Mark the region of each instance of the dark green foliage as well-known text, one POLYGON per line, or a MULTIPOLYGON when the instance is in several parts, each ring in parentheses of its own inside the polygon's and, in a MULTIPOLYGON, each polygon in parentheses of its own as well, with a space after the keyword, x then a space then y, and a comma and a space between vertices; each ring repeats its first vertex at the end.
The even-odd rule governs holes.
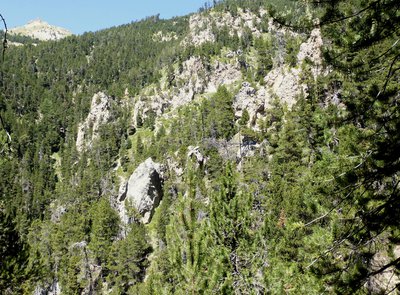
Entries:
POLYGON ((250 118, 249 114, 247 110, 248 109, 244 109, 242 113, 242 115, 239 121, 237 122, 242 126, 246 126, 246 125, 248 122, 250 118))
POLYGON ((156 113, 155 112, 151 110, 147 115, 147 116, 143 123, 143 127, 146 128, 151 129, 149 130, 154 130, 154 126, 156 117, 156 113))
POLYGON ((285 64, 290 65, 288 66, 294 67, 297 63, 297 55, 299 51, 301 42, 302 41, 297 38, 289 36, 288 36, 284 39, 286 39, 286 47, 285 64))
POLYGON ((1 243, 0 250, 0 255, 1 259, 0 264, 0 290, 6 290, 11 293, 16 293, 21 292, 21 286, 19 286, 17 282, 24 279, 22 266, 27 257, 26 248, 18 232, 15 228, 15 224, 13 221, 13 216, 8 215, 5 211, 4 205, 0 201, 0 239, 1 243))
MULTIPOLYGON (((346 259, 355 266, 348 270, 351 274, 341 273, 342 285, 339 292, 353 292, 361 287, 369 276, 366 264, 359 261, 368 261, 377 250, 369 248, 363 241, 367 240, 376 241, 383 237, 390 240, 394 231, 400 225, 397 221, 399 202, 398 176, 399 168, 399 143, 398 128, 400 120, 398 108, 399 78, 397 71, 399 64, 399 47, 395 46, 400 32, 398 11, 399 5, 397 1, 357 1, 351 5, 343 1, 335 1, 322 7, 326 9, 321 21, 326 24, 326 34, 334 40, 332 49, 326 52, 327 61, 333 63, 337 72, 341 74, 340 81, 343 89, 342 99, 348 107, 347 119, 358 127, 353 130, 353 137, 358 137, 357 143, 352 143, 352 151, 364 155, 357 166, 338 179, 338 188, 346 187, 343 198, 349 218, 354 218, 352 223, 343 223, 341 229, 335 237, 337 241, 346 240, 357 249, 356 254, 352 257, 346 255, 346 259), (344 19, 339 23, 345 28, 340 35, 335 34, 339 24, 331 22, 333 18, 326 15, 335 9, 334 19, 344 19), (354 11, 361 11, 355 15, 354 11)), ((343 254, 349 251, 344 247, 338 247, 343 254)), ((394 265, 399 265, 398 260, 394 265)))
POLYGON ((144 146, 141 135, 139 133, 136 139, 135 154, 138 158, 139 161, 142 157, 144 152, 144 146))
MULTIPOLYGON (((393 248, 399 244, 399 101, 399 5, 396 0, 374 1, 270 1, 228 0, 214 2, 215 10, 236 17, 243 11, 251 11, 263 20, 255 26, 264 34, 256 37, 246 26, 240 38, 226 26, 210 25, 216 41, 180 47, 188 29, 188 17, 162 20, 157 16, 115 28, 67 38, 58 42, 41 42, 36 46, 30 45, 34 40, 20 40, 25 46, 8 49, 5 61, 1 63, 0 124, 0 293, 33 293, 37 287, 47 289, 55 282, 60 282, 63 294, 111 292, 115 294, 324 294, 359 294, 374 292, 366 287, 375 273, 371 266, 373 255, 389 253, 382 270, 399 269, 399 259, 393 256, 393 248), (134 97, 148 86, 158 90, 162 87, 179 88, 181 83, 175 76, 187 59, 198 56, 208 72, 214 62, 228 59, 221 53, 242 50, 235 58, 246 80, 257 88, 263 85, 268 72, 279 67, 298 67, 304 91, 291 106, 281 103, 281 97, 273 97, 254 128, 249 128, 249 112, 245 109, 237 122, 233 106, 235 89, 222 85, 210 96, 196 94, 193 103, 176 109, 161 119, 151 108, 133 124, 125 89, 134 97), (145 226, 135 222, 121 229, 114 205, 121 176, 127 178, 136 166, 150 156, 164 165, 164 197, 150 224, 145 226), (325 43, 323 75, 315 76, 313 65, 309 60, 298 66, 297 55, 305 34, 296 35, 269 28, 267 15, 260 16, 260 7, 267 7, 276 24, 308 34, 318 16, 325 43), (86 118, 90 108, 90 97, 101 90, 112 97, 110 104, 111 119, 98 130, 98 137, 87 150, 78 153, 76 146, 78 124, 86 118), (177 39, 158 43, 153 38, 158 31, 175 33, 177 39), (204 161, 188 155, 188 146, 197 147, 204 161), (226 162, 240 154, 236 164, 226 162)), ((202 10, 207 14, 211 4, 202 10)))
POLYGON ((129 288, 144 280, 145 270, 149 264, 147 257, 151 251, 143 224, 133 223, 130 226, 127 236, 123 239, 113 244, 110 255, 111 258, 109 267, 110 273, 108 278, 114 290, 115 294, 125 294, 129 288))
POLYGON ((264 78, 273 67, 273 48, 271 40, 268 39, 266 40, 262 38, 256 38, 254 44, 254 48, 256 49, 259 56, 258 67, 256 70, 256 79, 261 83, 263 83, 264 78))
POLYGON ((234 289, 234 285, 242 291, 251 289, 247 282, 243 280, 243 274, 252 270, 247 267, 254 267, 254 265, 248 265, 247 256, 251 250, 251 245, 255 238, 250 228, 252 223, 251 212, 253 203, 250 194, 241 192, 237 186, 237 182, 233 170, 232 165, 228 164, 225 170, 225 174, 221 178, 220 187, 212 194, 210 210, 210 232, 213 242, 211 248, 216 260, 215 265, 220 267, 217 270, 219 278, 218 289, 229 288, 231 293, 234 289))
POLYGON ((207 137, 216 138, 221 138, 229 140, 234 134, 235 130, 234 121, 233 98, 225 86, 220 86, 217 91, 210 100, 205 102, 202 111, 205 125, 207 137))
POLYGON ((119 224, 119 218, 116 212, 111 208, 108 199, 102 198, 98 203, 94 205, 91 211, 91 225, 90 242, 88 246, 94 255, 95 261, 99 264, 108 260, 109 254, 112 244, 113 240, 115 239, 118 232, 119 224))

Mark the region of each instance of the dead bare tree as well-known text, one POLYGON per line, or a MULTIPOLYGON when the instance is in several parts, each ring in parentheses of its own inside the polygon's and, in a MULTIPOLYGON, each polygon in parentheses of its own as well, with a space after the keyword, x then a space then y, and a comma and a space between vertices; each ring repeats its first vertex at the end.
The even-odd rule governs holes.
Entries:
POLYGON ((0 17, 4 25, 5 30, 4 30, 3 47, 2 53, 2 57, 3 63, 5 58, 5 53, 7 46, 7 35, 8 31, 7 24, 3 16, 2 15, 1 13, 0 16, 0 17))
MULTIPOLYGON (((8 31, 7 24, 3 16, 0 13, 0 17, 4 25, 5 30, 4 31, 3 45, 2 52, 2 61, 4 64, 5 56, 5 52, 7 48, 7 35, 8 31)), ((11 136, 7 130, 2 116, 0 112, 0 122, 2 129, 6 132, 7 138, 7 143, 9 148, 11 149, 10 145, 11 141, 11 136)), ((3 67, 1 70, 1 80, 3 80, 4 75, 3 71, 3 67)), ((0 151, 1 154, 4 150, 4 148, 3 147, 0 151)))

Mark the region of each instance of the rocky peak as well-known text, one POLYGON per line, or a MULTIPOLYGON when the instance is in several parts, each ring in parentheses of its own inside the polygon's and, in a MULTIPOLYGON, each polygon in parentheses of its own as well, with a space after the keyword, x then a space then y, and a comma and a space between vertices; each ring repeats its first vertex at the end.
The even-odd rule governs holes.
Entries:
POLYGON ((27 24, 23 26, 17 27, 9 30, 10 34, 26 36, 44 41, 53 40, 58 40, 66 37, 72 35, 72 33, 66 29, 57 26, 53 26, 42 20, 37 19, 31 21, 27 24))

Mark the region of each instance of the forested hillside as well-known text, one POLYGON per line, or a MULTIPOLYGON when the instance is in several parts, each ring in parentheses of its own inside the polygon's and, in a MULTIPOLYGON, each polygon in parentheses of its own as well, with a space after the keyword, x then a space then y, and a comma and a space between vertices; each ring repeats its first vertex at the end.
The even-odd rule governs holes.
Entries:
POLYGON ((396 0, 315 1, 225 0, 206 4, 196 14, 165 20, 155 16, 121 26, 45 42, 19 36, 7 40, 24 44, 1 49, 0 65, 0 294, 400 294, 400 203, 399 192, 400 150, 400 58, 400 3, 396 0))

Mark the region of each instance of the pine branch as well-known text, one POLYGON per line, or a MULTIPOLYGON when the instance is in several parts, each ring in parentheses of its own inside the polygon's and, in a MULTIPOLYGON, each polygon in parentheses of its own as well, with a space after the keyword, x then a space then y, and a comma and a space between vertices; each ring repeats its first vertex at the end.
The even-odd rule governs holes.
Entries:
POLYGON ((400 54, 399 54, 395 56, 391 63, 388 73, 386 77, 384 86, 383 87, 383 91, 379 91, 379 92, 376 97, 379 97, 382 92, 385 93, 386 91, 387 86, 390 80, 390 79, 399 68, 393 69, 394 66, 397 60, 400 56, 400 54))
POLYGON ((396 266, 400 265, 400 257, 398 257, 398 258, 391 262, 383 266, 379 269, 375 271, 368 273, 367 277, 371 277, 381 273, 392 266, 396 266))

